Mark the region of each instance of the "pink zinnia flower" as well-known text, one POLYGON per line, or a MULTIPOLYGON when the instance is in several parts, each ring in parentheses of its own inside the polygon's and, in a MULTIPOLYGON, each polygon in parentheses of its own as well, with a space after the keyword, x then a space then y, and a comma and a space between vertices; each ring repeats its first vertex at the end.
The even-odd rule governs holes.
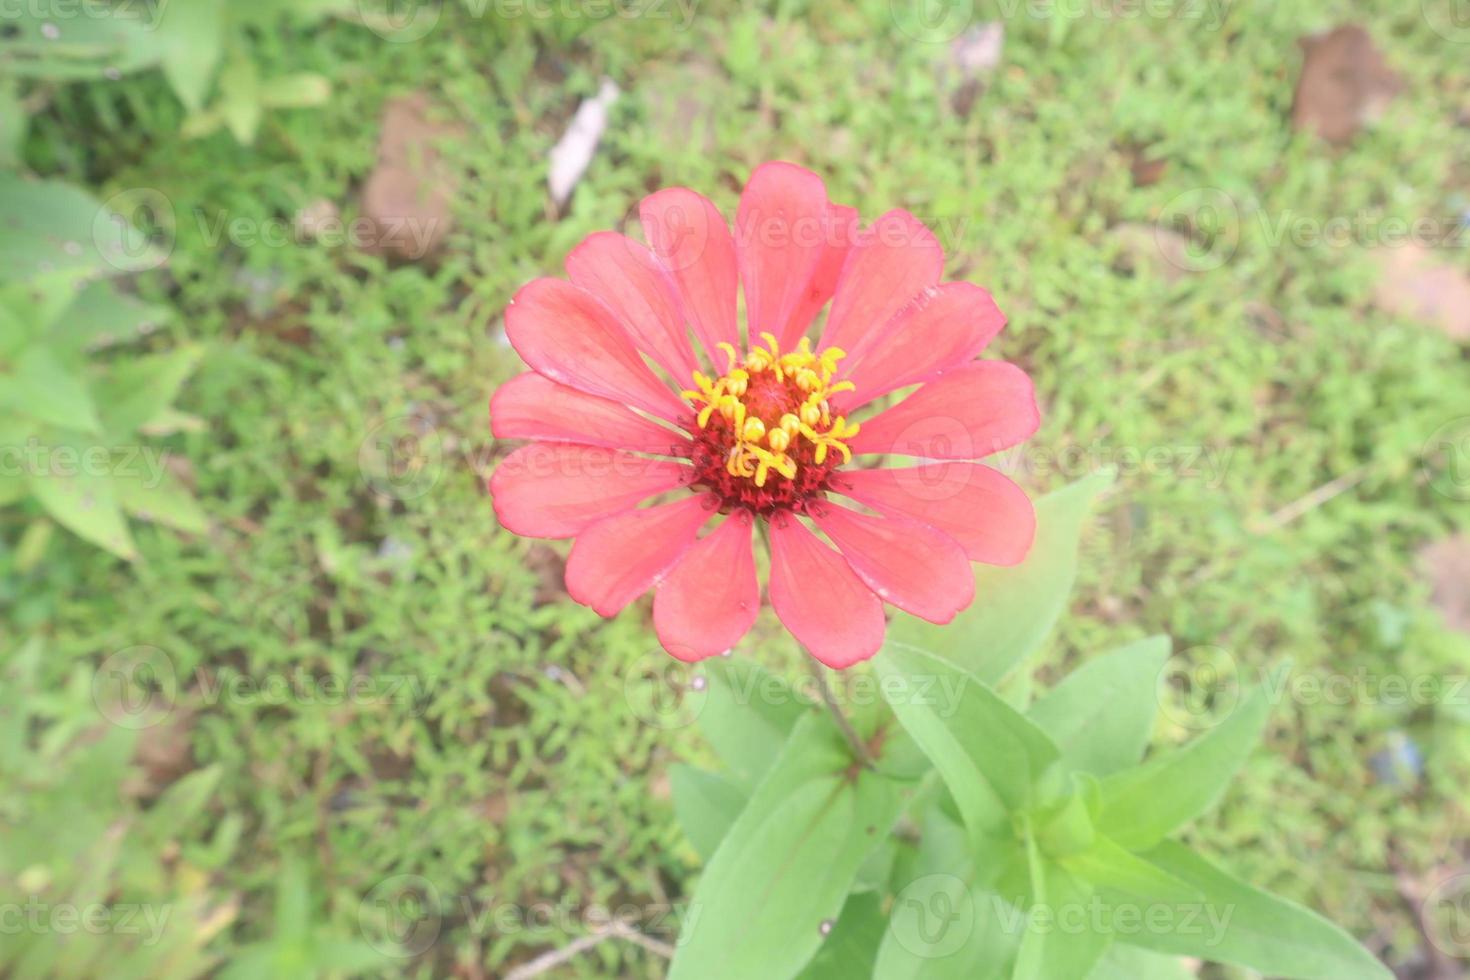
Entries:
POLYGON ((685 187, 661 190, 642 201, 639 217, 651 248, 609 231, 588 236, 566 259, 569 281, 541 278, 521 288, 506 311, 506 336, 532 370, 499 388, 491 402, 492 432, 498 438, 533 440, 502 461, 489 483, 500 524, 523 536, 575 539, 566 568, 566 589, 574 599, 609 617, 652 588, 654 625, 662 646, 680 660, 693 661, 729 650, 752 627, 762 603, 752 533, 759 524, 769 545, 768 598, 778 618, 818 660, 838 669, 877 653, 885 632, 884 602, 932 622, 947 623, 974 598, 970 561, 1001 565, 1019 563, 1032 543, 1036 517, 1027 495, 1006 476, 973 460, 1021 443, 1039 426, 1033 386, 1023 371, 1005 362, 975 359, 1006 323, 988 292, 967 282, 940 283, 944 255, 935 237, 911 214, 895 209, 860 231, 855 210, 830 203, 820 177, 789 163, 768 163, 755 170, 740 199, 734 235, 712 202, 685 187), (918 466, 873 468, 885 454, 913 457, 918 466), (912 387, 913 393, 865 418, 877 400, 912 387), (807 330, 830 299, 831 308, 815 343, 807 330), (743 285, 747 331, 738 322, 737 293, 743 285))

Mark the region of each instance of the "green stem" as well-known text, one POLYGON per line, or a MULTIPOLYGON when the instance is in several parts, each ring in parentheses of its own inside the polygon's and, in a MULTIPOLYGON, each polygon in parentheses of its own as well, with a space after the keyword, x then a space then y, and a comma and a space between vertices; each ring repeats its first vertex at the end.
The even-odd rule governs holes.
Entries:
POLYGON ((848 742, 856 759, 865 767, 872 768, 875 760, 841 708, 827 681, 825 674, 826 668, 814 658, 804 653, 810 670, 816 682, 822 698, 838 727, 848 742))

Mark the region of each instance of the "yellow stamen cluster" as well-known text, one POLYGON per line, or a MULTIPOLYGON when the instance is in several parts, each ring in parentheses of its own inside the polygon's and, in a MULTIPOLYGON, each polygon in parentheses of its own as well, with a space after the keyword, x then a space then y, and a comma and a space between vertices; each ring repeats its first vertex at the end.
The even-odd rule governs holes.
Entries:
POLYGON ((837 364, 846 354, 835 347, 814 354, 806 337, 795 350, 782 354, 777 339, 770 333, 760 334, 767 347, 754 347, 741 363, 734 347, 727 343, 718 345, 728 358, 727 372, 714 381, 697 370, 692 377, 697 390, 685 390, 683 396, 701 407, 696 418, 700 428, 708 428, 716 413, 730 423, 735 438, 726 457, 726 471, 733 476, 753 479, 756 487, 764 487, 772 470, 789 480, 796 478, 802 439, 811 445, 810 460, 820 466, 833 450, 849 461, 852 454, 844 441, 856 435, 860 426, 832 413, 829 399, 834 394, 855 388, 850 381, 832 382, 837 364), (768 385, 771 380, 792 390, 792 406, 771 424, 750 411, 746 399, 753 383, 768 385))

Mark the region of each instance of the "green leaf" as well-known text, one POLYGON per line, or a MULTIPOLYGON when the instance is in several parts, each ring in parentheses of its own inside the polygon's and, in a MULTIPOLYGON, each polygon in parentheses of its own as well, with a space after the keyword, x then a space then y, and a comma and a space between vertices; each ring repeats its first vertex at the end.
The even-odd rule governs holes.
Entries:
POLYGON ((260 98, 263 105, 272 108, 305 108, 321 106, 329 101, 332 91, 330 82, 324 76, 314 73, 298 73, 269 79, 262 85, 260 98))
POLYGON ((1103 776, 1138 764, 1151 734, 1158 703, 1157 682, 1170 654, 1170 639, 1158 636, 1139 641, 1085 663, 1040 699, 1028 710, 1028 717, 1046 731, 1061 750, 1062 758, 1072 768, 1103 776))
POLYGON ((183 3, 173 2, 163 9, 156 31, 156 40, 160 49, 164 74, 176 93, 189 111, 196 112, 201 109, 208 94, 222 54, 225 32, 225 0, 189 0, 183 3))
POLYGON ((127 560, 135 560, 137 553, 115 491, 112 478, 105 468, 100 472, 86 463, 88 452, 111 454, 106 448, 74 444, 49 445, 48 464, 44 471, 28 474, 31 491, 48 513, 60 524, 84 539, 98 545, 127 560), (66 452, 65 458, 58 454, 58 449, 66 452))
POLYGON ((77 432, 97 433, 101 427, 92 396, 79 373, 71 369, 45 344, 36 342, 22 351, 8 371, 0 375, 0 407, 48 424, 77 432))
POLYGON ((0 283, 71 270, 110 275, 156 268, 165 257, 136 229, 84 192, 65 183, 27 180, 13 174, 0 173, 0 213, 6 216, 6 233, 0 236, 0 283))
POLYGON ((1171 929, 1148 928, 1128 937, 1130 943, 1163 953, 1192 956, 1246 967, 1283 980, 1354 980, 1360 978, 1391 980, 1393 974, 1344 931, 1306 908, 1256 889, 1237 879, 1176 842, 1165 842, 1143 856, 1164 870, 1198 889, 1205 896, 1202 912, 1197 916, 1176 916, 1171 929))
POLYGON ((1038 868, 1045 882, 1040 894, 1025 920, 1026 928, 1013 977, 1017 980, 1051 980, 1088 976, 1110 945, 1112 934, 1093 929, 1092 890, 1086 883, 1077 880, 1062 869, 1041 859, 1038 868))
POLYGON ((135 339, 166 320, 171 314, 167 307, 145 304, 133 297, 119 292, 109 280, 95 280, 86 285, 54 325, 49 336, 53 345, 70 350, 83 351, 135 339))
POLYGON ((149 809, 146 817, 148 830, 159 845, 182 832, 192 820, 201 814, 217 788, 223 773, 222 765, 214 764, 187 774, 169 787, 155 806, 149 809))
POLYGON ((6 34, 0 41, 0 61, 7 75, 58 80, 102 78, 108 68, 126 73, 157 63, 158 51, 152 40, 149 21, 138 15, 143 5, 121 4, 103 8, 110 16, 72 16, 58 19, 45 5, 17 4, 5 13, 6 34))
POLYGON ((29 119, 20 101, 18 87, 13 78, 0 78, 0 169, 19 169, 29 119))
POLYGON ((253 143, 260 122, 263 106, 257 66, 247 57, 236 55, 227 65, 220 77, 220 98, 215 107, 225 125, 240 144, 249 145, 253 143))
POLYGON ((808 966, 799 975, 799 980, 851 980, 855 977, 870 977, 887 922, 883 913, 881 896, 872 891, 850 895, 835 925, 808 966))
POLYGON ((873 662, 881 678, 881 689, 901 723, 937 768, 953 796, 966 823, 976 835, 989 834, 1008 823, 1008 814, 1024 809, 1033 802, 1033 784, 1058 756, 1057 750, 1044 733, 969 672, 936 655, 891 641, 873 662))
POLYGON ((1088 976, 1088 980, 1195 980, 1195 974, 1186 968, 1177 957, 1163 955, 1119 942, 1114 942, 1088 976))
POLYGON ((727 770, 730 781, 747 793, 755 787, 781 752, 798 720, 807 710, 806 702, 782 679, 745 659, 715 658, 706 662, 707 694, 698 718, 699 728, 727 770))
MULTIPOLYGON (((906 880, 894 882, 897 891, 872 976, 877 980, 997 980, 1009 976, 1024 926, 1023 912, 984 887, 1004 858, 1001 852, 981 853, 972 848, 964 827, 945 816, 940 806, 931 806, 924 817, 918 852, 906 880)), ((1013 860, 1021 843, 1012 836, 1000 843, 1013 860)))
POLYGON ((1120 891, 1136 898, 1162 903, 1184 903, 1198 901, 1201 897, 1198 890, 1157 867, 1145 859, 1126 850, 1105 837, 1097 837, 1088 850, 1063 857, 1058 862, 1066 869, 1094 886, 1120 891))
POLYGON ((155 474, 120 475, 114 476, 114 488, 120 504, 127 513, 139 519, 162 525, 190 534, 204 534, 209 528, 208 518, 190 492, 164 467, 155 474))
POLYGON ((681 764, 670 767, 669 774, 673 805, 681 827, 702 859, 708 862, 746 804, 746 793, 726 779, 712 772, 681 764))
POLYGON ((97 384, 100 400, 107 405, 106 428, 110 434, 122 438, 129 437, 163 414, 171 405, 183 384, 196 368, 202 355, 202 348, 197 345, 184 345, 168 352, 129 359, 115 365, 97 384))
POLYGON ((699 913, 688 918, 668 975, 669 980, 741 980, 796 975, 821 945, 823 922, 837 919, 861 863, 887 834, 899 811, 900 797, 894 785, 866 769, 854 773, 849 750, 829 718, 812 711, 801 718, 784 749, 702 874, 689 906, 699 913))
POLYGON ((1077 571, 1078 545, 1084 520, 1097 498, 1113 484, 1112 473, 1098 473, 1037 500, 1037 535, 1031 551, 1023 563, 1010 569, 976 565, 976 601, 946 626, 938 626, 900 613, 888 629, 891 639, 941 653, 988 684, 996 684, 1040 646, 1066 606, 1077 571))
POLYGON ((1270 708, 1263 689, 1257 688, 1237 706, 1234 712, 1215 727, 1183 747, 1157 754, 1139 767, 1110 775, 1102 781, 1103 808, 1098 823, 1099 831, 1130 850, 1148 849, 1210 808, 1220 798, 1261 737, 1270 708))

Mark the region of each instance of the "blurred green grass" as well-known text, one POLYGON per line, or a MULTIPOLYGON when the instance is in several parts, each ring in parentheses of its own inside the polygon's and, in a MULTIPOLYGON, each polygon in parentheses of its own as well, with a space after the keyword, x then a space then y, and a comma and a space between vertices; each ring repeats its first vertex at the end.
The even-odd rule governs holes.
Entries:
MULTIPOLYGON (((2 578, 14 626, 48 634, 37 687, 56 694, 56 718, 86 715, 85 675, 110 652, 146 643, 167 652, 186 687, 180 702, 193 763, 222 770, 214 798, 177 833, 188 851, 233 818, 239 836, 225 854, 202 858, 213 895, 241 903, 216 952, 268 935, 282 869, 309 865, 321 916, 343 935, 357 935, 363 897, 394 874, 423 875, 446 901, 439 941, 409 968, 438 975, 457 962, 495 973, 579 935, 577 922, 499 931, 464 910, 561 901, 575 909, 679 900, 697 866, 661 790, 668 761, 702 754, 690 730, 645 724, 628 707, 627 678, 654 651, 643 610, 609 623, 547 591, 548 549, 500 532, 479 484, 495 454, 484 416, 490 391, 519 367, 499 336, 499 309, 523 281, 559 272, 564 253, 589 231, 621 226, 644 192, 676 183, 706 191, 729 213, 752 166, 775 157, 809 165, 867 218, 902 205, 937 227, 952 276, 987 285, 1011 319, 995 350, 1034 374, 1045 422, 1028 458, 1040 464, 1069 448, 1168 453, 1171 464, 1125 475, 1090 537, 1074 612, 1050 646, 1044 677, 1115 642, 1166 631, 1180 651, 1216 646, 1248 678, 1289 657, 1298 673, 1463 674, 1470 650, 1438 625, 1412 564, 1418 546, 1467 523, 1465 508, 1428 487, 1419 460, 1429 434, 1465 411, 1465 355, 1445 335, 1372 309, 1373 267, 1363 249, 1277 243, 1270 230, 1283 216, 1442 215, 1464 209, 1470 129, 1454 126, 1470 81, 1466 50, 1432 31, 1415 3, 1233 3, 1220 30, 1190 19, 1007 17, 1003 61, 965 119, 951 110, 935 76, 947 45, 903 34, 887 0, 856 3, 700 4, 686 31, 662 19, 499 19, 454 5, 425 39, 393 45, 350 23, 265 39, 256 53, 272 71, 322 71, 337 89, 324 109, 271 114, 252 149, 223 136, 183 143, 163 80, 146 76, 119 85, 111 125, 95 91, 70 89, 35 127, 56 171, 109 195, 150 187, 173 204, 177 237, 169 277, 143 278, 141 289, 179 312, 154 343, 202 341, 209 351, 180 406, 208 420, 208 431, 175 438, 218 530, 203 543, 140 527, 143 562, 129 569, 66 541, 35 574, 2 578), (211 245, 204 230, 221 214, 259 225, 329 198, 352 217, 386 98, 428 87, 466 127, 456 229, 437 263, 401 266, 314 245, 211 245), (1351 19, 1366 23, 1409 86, 1385 121, 1343 152, 1290 132, 1297 36, 1351 19), (1214 269, 1184 277, 1135 258, 1115 229, 1155 225, 1179 198, 1220 189, 1240 207, 1240 244, 1214 269), (190 682, 231 670, 256 677, 295 671, 411 677, 422 697, 340 707, 208 697, 190 682), (563 218, 545 202, 545 153, 604 73, 625 89, 601 149, 563 218), (359 454, 412 415, 433 421, 422 494, 375 495, 359 454), (1325 484, 1362 470, 1357 486, 1277 529, 1261 522, 1325 484), (1134 187, 1128 145, 1170 162, 1157 185, 1134 187), (1183 471, 1181 459, 1201 446, 1227 461, 1219 481, 1183 471), (148 108, 146 130, 130 123, 130 104, 148 108)), ((1395 890, 1395 869, 1423 875, 1464 858, 1467 712, 1287 701, 1276 710, 1269 743, 1199 835, 1253 881, 1313 905, 1393 957, 1419 946, 1412 911, 1395 890), (1379 784, 1368 762, 1403 733, 1424 748, 1425 776, 1411 788, 1379 784)), ((605 942, 567 975, 658 975, 657 957, 605 942)), ((1086 474, 1083 462, 1021 476, 1038 493, 1086 474)), ((791 652, 775 642, 746 654, 792 671, 791 652)))

